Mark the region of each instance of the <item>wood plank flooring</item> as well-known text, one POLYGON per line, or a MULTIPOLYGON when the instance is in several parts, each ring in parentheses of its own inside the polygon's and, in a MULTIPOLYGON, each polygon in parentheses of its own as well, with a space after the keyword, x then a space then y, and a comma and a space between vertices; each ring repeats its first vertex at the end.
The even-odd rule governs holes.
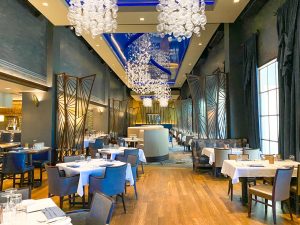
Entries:
MULTIPOLYGON (((268 209, 268 215, 265 219, 264 212, 264 206, 260 204, 253 205, 252 219, 247 217, 247 208, 242 206, 239 200, 240 196, 240 185, 234 185, 234 198, 232 203, 227 195, 227 189, 228 181, 224 178, 215 178, 206 173, 193 173, 190 168, 185 168, 158 166, 151 166, 147 165, 145 168, 145 174, 142 174, 137 184, 139 199, 135 201, 133 187, 128 187, 126 197, 127 214, 124 214, 122 206, 121 199, 118 200, 116 209, 114 213, 111 225, 218 225, 273 224, 271 208, 268 209)), ((294 214, 294 222, 290 221, 288 213, 283 214, 278 203, 277 208, 277 224, 300 224, 300 220, 294 214)), ((42 187, 34 189, 32 195, 33 199, 43 198, 47 197, 47 193, 46 176, 42 187)), ((77 208, 69 208, 66 201, 64 210, 69 211, 77 208)), ((10 184, 9 182, 5 182, 7 188, 10 184)), ((54 197, 55 202, 58 203, 58 198, 54 197)))

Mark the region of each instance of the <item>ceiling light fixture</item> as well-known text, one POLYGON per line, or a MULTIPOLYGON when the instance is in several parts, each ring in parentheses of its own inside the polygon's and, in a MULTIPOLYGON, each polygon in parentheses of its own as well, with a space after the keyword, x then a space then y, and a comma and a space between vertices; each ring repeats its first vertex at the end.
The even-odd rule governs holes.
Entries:
POLYGON ((146 107, 152 107, 152 98, 148 97, 144 97, 143 100, 143 106, 146 107))
POLYGON ((8 87, 4 89, 9 90, 12 89, 8 87))
POLYGON ((141 17, 139 20, 142 21, 146 20, 145 19, 141 17))
MULTIPOLYGON (((159 23, 157 26, 157 30, 163 38, 166 35, 173 35, 177 39, 178 43, 187 38, 191 38, 194 32, 199 37, 201 29, 205 31, 205 27, 207 20, 205 13, 205 0, 200 0, 201 4, 200 5, 199 0, 159 0, 159 3, 156 7, 156 9, 159 13, 158 19, 159 23)), ((170 36, 168 41, 172 40, 170 36)))
POLYGON ((202 43, 197 44, 200 46, 202 46, 202 43))
POLYGON ((49 5, 47 2, 43 2, 42 5, 46 7, 49 5))
POLYGON ((118 8, 117 4, 117 0, 70 0, 69 4, 70 4, 67 18, 70 22, 72 27, 70 28, 75 28, 75 34, 80 37, 84 32, 91 34, 93 38, 104 33, 111 33, 115 31, 117 27, 117 20, 116 22, 118 8))
POLYGON ((241 0, 235 0, 232 2, 237 3, 241 2, 239 1, 241 0))

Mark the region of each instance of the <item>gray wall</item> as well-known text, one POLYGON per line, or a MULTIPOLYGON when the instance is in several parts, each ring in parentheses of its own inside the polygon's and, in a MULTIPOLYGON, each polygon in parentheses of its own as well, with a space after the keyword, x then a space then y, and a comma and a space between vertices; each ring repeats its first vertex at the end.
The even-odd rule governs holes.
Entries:
POLYGON ((43 16, 35 17, 24 5, 20 3, 22 1, 12 0, 0 0, 0 7, 0 59, 41 75, 46 77, 46 20, 43 16))
POLYGON ((108 122, 104 122, 107 121, 108 121, 108 108, 102 108, 103 110, 103 112, 98 112, 98 110, 97 109, 93 109, 93 129, 98 131, 102 131, 106 133, 108 133, 108 122))
POLYGON ((45 142, 45 146, 51 146, 52 119, 53 119, 52 110, 51 112, 53 106, 52 95, 51 91, 45 92, 36 94, 41 101, 38 107, 35 106, 32 100, 32 93, 23 93, 22 96, 22 143, 27 143, 32 144, 33 140, 37 140, 39 142, 45 142))

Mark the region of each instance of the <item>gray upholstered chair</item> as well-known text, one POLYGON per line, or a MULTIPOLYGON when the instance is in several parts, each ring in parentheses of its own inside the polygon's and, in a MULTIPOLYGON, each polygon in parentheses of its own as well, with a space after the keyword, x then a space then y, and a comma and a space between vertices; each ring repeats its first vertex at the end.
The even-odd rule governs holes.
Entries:
POLYGON ((299 207, 300 201, 299 203, 300 191, 300 165, 298 165, 297 176, 296 182, 292 185, 290 190, 292 195, 295 199, 295 206, 296 214, 298 217, 299 213, 299 207))
POLYGON ((130 163, 131 165, 132 172, 134 180, 134 188, 136 200, 138 197, 136 185, 137 177, 137 169, 139 162, 138 155, 131 155, 131 154, 127 156, 127 163, 130 163))
POLYGON ((13 134, 9 132, 3 132, 2 131, 1 136, 0 142, 7 143, 11 142, 12 140, 12 138, 13 134))
MULTIPOLYGON (((79 181, 79 175, 71 176, 61 176, 61 174, 57 166, 49 166, 45 165, 48 176, 48 195, 49 197, 54 196, 59 196, 60 198, 60 208, 64 207, 63 206, 64 196, 68 196, 69 198, 69 203, 71 204, 72 195, 74 195, 77 193, 77 189, 79 181)), ((84 196, 83 198, 83 203, 84 201, 84 196)))
POLYGON ((260 149, 249 149, 245 148, 243 151, 243 154, 248 154, 249 156, 249 160, 255 160, 260 159, 260 149))
POLYGON ((253 201, 261 203, 265 205, 265 215, 267 212, 267 206, 271 206, 272 208, 273 214, 273 220, 275 225, 276 223, 276 202, 279 201, 284 202, 287 204, 289 211, 291 219, 292 221, 293 219, 290 206, 290 187, 291 179, 293 172, 293 166, 292 168, 282 169, 277 169, 276 174, 274 180, 274 185, 265 184, 254 186, 249 188, 248 211, 248 217, 251 217, 251 215, 252 199, 253 201), (253 195, 265 199, 265 202, 255 199, 252 198, 253 195), (273 201, 271 205, 267 202, 269 201, 273 201))
POLYGON ((93 199, 91 205, 91 209, 89 210, 79 210, 67 213, 67 216, 70 216, 73 225, 103 225, 110 224, 110 222, 114 208, 115 204, 115 202, 112 198, 105 195, 101 193, 96 191, 95 193, 94 191, 93 199))
POLYGON ((64 156, 64 162, 66 163, 71 162, 75 162, 77 160, 81 160, 81 156, 79 155, 75 155, 77 156, 64 156))
POLYGON ((19 132, 17 132, 13 134, 13 142, 21 142, 21 134, 23 133, 19 132))
POLYGON ((220 170, 222 168, 224 160, 227 160, 228 159, 228 155, 231 154, 231 149, 215 148, 214 151, 215 156, 214 171, 215 176, 217 176, 218 172, 218 170, 220 170))

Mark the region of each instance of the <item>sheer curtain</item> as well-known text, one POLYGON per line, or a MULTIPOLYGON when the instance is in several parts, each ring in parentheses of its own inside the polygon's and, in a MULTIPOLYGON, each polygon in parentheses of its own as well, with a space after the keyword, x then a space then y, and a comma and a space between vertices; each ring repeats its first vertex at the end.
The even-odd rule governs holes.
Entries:
POLYGON ((279 42, 278 61, 278 67, 279 75, 278 73, 279 85, 279 138, 279 151, 285 159, 290 155, 295 155, 298 161, 300 158, 300 62, 299 64, 300 56, 300 15, 299 17, 300 4, 298 0, 287 0, 285 4, 280 8, 278 9, 277 18, 277 29, 279 42))

